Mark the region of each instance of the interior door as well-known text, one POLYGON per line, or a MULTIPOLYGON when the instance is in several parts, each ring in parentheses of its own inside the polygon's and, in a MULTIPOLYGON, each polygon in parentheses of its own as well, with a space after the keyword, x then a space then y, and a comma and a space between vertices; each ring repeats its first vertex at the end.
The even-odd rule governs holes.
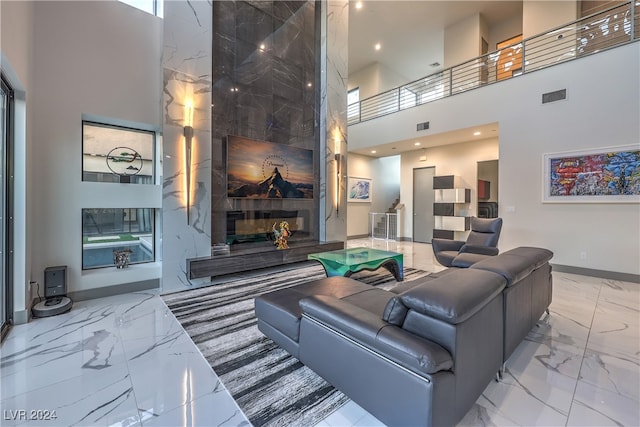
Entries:
POLYGON ((515 44, 522 41, 522 35, 518 35, 497 44, 497 50, 501 50, 497 65, 497 80, 509 78, 522 72, 522 44, 515 44))
POLYGON ((433 187, 433 178, 435 174, 435 167, 422 168, 414 169, 413 174, 413 242, 430 243, 433 235, 434 222, 433 205, 435 198, 433 187))

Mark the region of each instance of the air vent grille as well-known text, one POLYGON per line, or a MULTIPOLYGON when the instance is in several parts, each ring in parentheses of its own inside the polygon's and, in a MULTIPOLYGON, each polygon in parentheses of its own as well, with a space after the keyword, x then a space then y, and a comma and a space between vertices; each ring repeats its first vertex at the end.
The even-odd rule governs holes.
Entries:
POLYGON ((417 131, 429 130, 429 122, 427 121, 428 122, 418 123, 417 126, 417 131))
POLYGON ((546 93, 542 95, 542 103, 544 104, 557 101, 566 99, 566 89, 561 89, 563 90, 559 90, 552 92, 546 93))

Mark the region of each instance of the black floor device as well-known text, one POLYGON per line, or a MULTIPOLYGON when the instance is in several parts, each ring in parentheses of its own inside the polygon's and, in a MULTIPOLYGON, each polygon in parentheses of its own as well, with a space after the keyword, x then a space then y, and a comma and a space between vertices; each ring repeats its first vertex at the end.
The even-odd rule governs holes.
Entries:
POLYGON ((67 280, 67 266, 58 266, 54 267, 47 267, 45 270, 45 299, 36 304, 32 309, 32 315, 35 317, 46 317, 61 314, 69 311, 72 307, 72 300, 66 296, 67 280))

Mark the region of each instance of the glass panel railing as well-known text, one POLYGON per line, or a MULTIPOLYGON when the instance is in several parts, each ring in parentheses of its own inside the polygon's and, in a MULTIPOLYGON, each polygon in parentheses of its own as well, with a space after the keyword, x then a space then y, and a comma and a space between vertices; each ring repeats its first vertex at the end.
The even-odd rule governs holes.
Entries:
POLYGON ((640 0, 620 4, 570 23, 460 64, 374 96, 348 106, 348 124, 351 125, 380 117, 510 78, 575 59, 634 41, 640 40, 640 0))

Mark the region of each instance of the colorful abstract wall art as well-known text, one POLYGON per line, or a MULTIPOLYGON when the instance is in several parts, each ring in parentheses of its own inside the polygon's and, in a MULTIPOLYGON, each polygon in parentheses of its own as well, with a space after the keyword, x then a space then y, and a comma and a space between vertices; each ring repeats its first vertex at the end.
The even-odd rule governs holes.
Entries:
POLYGON ((640 202, 640 146, 626 146, 599 149, 588 151, 548 154, 544 156, 544 202, 640 202))

